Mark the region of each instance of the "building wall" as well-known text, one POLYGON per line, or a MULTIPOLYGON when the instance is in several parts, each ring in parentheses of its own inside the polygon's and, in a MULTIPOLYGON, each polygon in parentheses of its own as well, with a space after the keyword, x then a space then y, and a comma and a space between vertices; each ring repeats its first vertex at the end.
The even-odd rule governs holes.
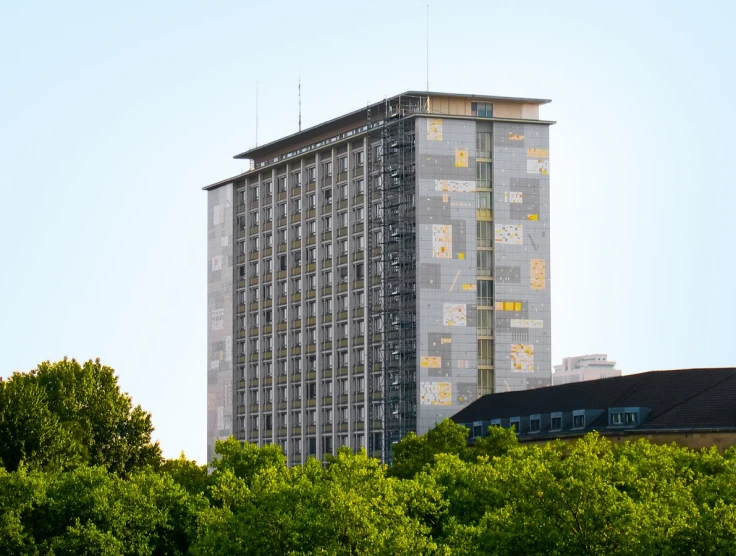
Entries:
POLYGON ((550 385, 551 378, 550 234, 549 143, 549 128, 545 125, 495 122, 493 126, 493 177, 494 263, 495 325, 495 392, 518 390, 550 385))
POLYGON ((229 437, 233 431, 233 330, 233 184, 228 184, 208 192, 208 211, 207 222, 208 242, 207 253, 208 263, 207 339, 208 345, 207 400, 207 455, 208 463, 213 458, 215 440, 229 437))
POLYGON ((476 123, 471 120, 416 118, 417 177, 417 319, 418 371, 417 432, 422 435, 437 422, 452 415, 476 399, 476 290, 475 157, 476 123))

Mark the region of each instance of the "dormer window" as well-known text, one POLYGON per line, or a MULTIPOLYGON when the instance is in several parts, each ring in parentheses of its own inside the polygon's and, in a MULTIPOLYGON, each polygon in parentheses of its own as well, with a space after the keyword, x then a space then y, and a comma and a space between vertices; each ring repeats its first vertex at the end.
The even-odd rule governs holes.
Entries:
POLYGON ((529 430, 530 433, 536 433, 541 431, 541 415, 530 415, 529 430))
POLYGON ((511 418, 510 421, 510 425, 515 428, 516 435, 520 434, 521 430, 521 423, 520 418, 516 417, 518 418, 511 418))
POLYGON ((553 431, 560 431, 562 428, 562 416, 561 412, 551 413, 550 430, 553 431))
POLYGON ((586 425, 585 410, 577 410, 573 412, 573 416, 572 429, 580 429, 585 428, 586 425))

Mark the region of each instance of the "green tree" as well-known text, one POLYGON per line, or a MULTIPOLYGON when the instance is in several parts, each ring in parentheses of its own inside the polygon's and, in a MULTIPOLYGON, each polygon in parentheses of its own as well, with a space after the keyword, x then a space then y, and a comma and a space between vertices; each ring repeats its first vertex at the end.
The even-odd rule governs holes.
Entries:
POLYGON ((152 443, 151 436, 153 429, 150 415, 139 406, 133 406, 130 396, 121 392, 113 369, 103 365, 98 361, 88 361, 82 365, 75 360, 65 359, 56 363, 42 363, 27 376, 29 381, 35 381, 46 393, 48 409, 58 418, 62 425, 74 437, 85 462, 91 465, 100 465, 113 472, 123 475, 150 465, 157 466, 161 463, 161 452, 158 443, 152 443))
POLYGON ((166 459, 159 469, 160 473, 168 474, 175 482, 183 487, 188 492, 193 495, 206 493, 209 482, 209 478, 206 465, 200 465, 193 461, 187 459, 182 450, 178 459, 166 459))
POLYGON ((470 458, 470 453, 467 447, 467 441, 469 430, 465 427, 455 423, 449 419, 445 419, 424 435, 419 436, 411 432, 393 447, 393 461, 389 472, 391 476, 402 478, 410 478, 434 461, 434 456, 438 454, 454 454, 464 459, 470 458))
POLYGON ((488 431, 488 436, 484 437, 478 438, 474 446, 474 453, 477 455, 483 455, 491 457, 496 457, 505 455, 512 449, 518 447, 518 439, 514 429, 509 429, 498 426, 489 426, 488 431))
POLYGON ((69 432, 62 424, 59 418, 48 408, 48 397, 44 389, 26 375, 15 372, 8 381, 0 381, 0 462, 7 470, 14 471, 21 465, 42 468, 66 468, 77 464, 81 458, 81 450, 69 432))

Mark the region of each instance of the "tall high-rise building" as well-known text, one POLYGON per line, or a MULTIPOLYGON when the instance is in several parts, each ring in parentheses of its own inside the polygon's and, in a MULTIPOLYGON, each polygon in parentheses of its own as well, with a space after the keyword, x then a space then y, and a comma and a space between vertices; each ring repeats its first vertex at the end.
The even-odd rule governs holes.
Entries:
POLYGON ((250 171, 204 187, 208 194, 208 457, 212 458, 215 439, 232 435, 245 442, 281 444, 290 464, 301 463, 310 455, 321 459, 342 446, 368 449, 368 454, 388 460, 392 445, 410 431, 422 433, 484 394, 549 385, 551 378, 550 328, 549 121, 539 120, 539 107, 547 100, 409 91, 235 156, 250 161, 250 171))

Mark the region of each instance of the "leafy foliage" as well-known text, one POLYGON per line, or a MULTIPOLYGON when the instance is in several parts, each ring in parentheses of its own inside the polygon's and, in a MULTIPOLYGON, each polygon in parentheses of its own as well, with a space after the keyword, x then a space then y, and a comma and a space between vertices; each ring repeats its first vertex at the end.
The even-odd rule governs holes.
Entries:
POLYGON ((395 446, 395 465, 389 468, 361 453, 342 449, 324 465, 311 459, 302 467, 287 468, 280 447, 258 447, 230 439, 218 442, 210 471, 183 456, 157 466, 144 464, 158 457, 150 442, 150 418, 118 391, 112 372, 96 363, 66 363, 0 382, 0 427, 8 440, 1 445, 4 468, 0 466, 0 554, 196 555, 433 555, 602 554, 627 555, 734 554, 736 545, 736 449, 692 451, 675 445, 661 446, 644 441, 614 444, 594 432, 570 444, 558 441, 540 445, 520 445, 512 431, 491 426, 488 436, 467 447, 467 430, 446 420, 424 436, 409 435, 395 446), (118 437, 107 444, 99 434, 103 429, 118 437), (102 415, 105 399, 111 402, 113 416, 102 415), (120 434, 130 422, 131 435, 120 434))

